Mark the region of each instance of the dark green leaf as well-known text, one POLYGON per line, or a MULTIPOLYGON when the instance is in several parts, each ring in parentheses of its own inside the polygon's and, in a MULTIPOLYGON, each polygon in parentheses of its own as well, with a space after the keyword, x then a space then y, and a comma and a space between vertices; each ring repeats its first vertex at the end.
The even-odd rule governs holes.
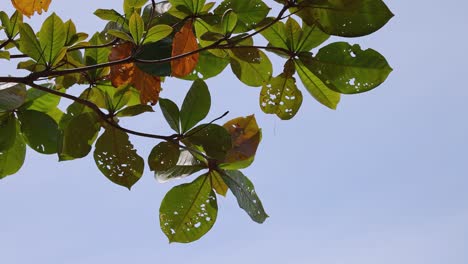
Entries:
MULTIPOLYGON (((165 38, 155 43, 152 43, 141 46, 141 51, 136 55, 137 59, 148 60, 159 60, 168 58, 172 56, 172 38, 165 38)), ((166 62, 164 63, 150 64, 138 63, 136 64, 138 68, 147 73, 156 76, 171 76, 171 62, 166 62)))
POLYGON ((167 122, 172 129, 178 133, 180 133, 180 112, 176 104, 170 100, 168 99, 160 98, 159 101, 159 105, 164 116, 167 122))
POLYGON ((0 121, 0 152, 4 152, 8 150, 14 144, 17 133, 17 123, 16 119, 13 114, 9 114, 5 117, 1 116, 0 121))
MULTIPOLYGON (((24 162, 26 153, 26 146, 24 142, 23 138, 19 132, 14 137, 14 142, 12 146, 8 150, 0 151, 0 179, 5 177, 16 173, 22 166, 24 162)), ((19 131, 19 125, 16 121, 17 130, 19 131)))
POLYGON ((70 118, 66 126, 62 130, 58 153, 60 161, 71 160, 86 157, 91 150, 91 147, 97 136, 101 126, 98 117, 93 112, 88 112, 70 118))
POLYGON ((181 127, 183 133, 189 130, 199 122, 205 118, 209 111, 211 104, 211 99, 209 91, 207 86, 205 82, 199 79, 194 81, 183 102, 180 113, 181 127))
MULTIPOLYGON (((110 49, 108 48, 99 48, 97 49, 86 49, 85 52, 85 59, 86 65, 92 65, 101 64, 107 62, 108 62, 108 58, 110 53, 110 49)), ((105 68, 98 68, 100 69, 96 69, 88 71, 88 74, 92 80, 98 79, 100 77, 107 74, 105 68)), ((90 39, 90 45, 102 45, 103 43, 98 32, 90 39)))
POLYGON ((130 141, 128 135, 124 132, 113 127, 108 127, 102 135, 98 139, 95 146, 94 157, 96 164, 99 169, 108 179, 117 184, 128 188, 129 189, 141 178, 144 168, 144 161, 137 153, 130 141))
POLYGON ((170 190, 163 199, 160 209, 160 225, 162 230, 168 238, 170 242, 189 243, 197 240, 207 233, 212 227, 216 221, 218 208, 217 203, 216 196, 212 189, 211 183, 208 174, 204 174, 191 183, 179 185, 170 190))
POLYGON ((255 191, 254 187, 250 180, 239 171, 225 171, 221 175, 227 185, 237 199, 238 203, 241 208, 245 210, 252 220, 258 223, 263 223, 268 216, 265 211, 261 202, 255 191))
POLYGON ((317 77, 326 83, 329 88, 339 93, 350 94, 360 93, 368 91, 378 86, 386 80, 392 69, 388 64, 385 58, 380 54, 372 49, 362 50, 359 45, 351 45, 345 42, 337 42, 326 46, 321 49, 314 59, 310 67, 317 77))
POLYGON ((127 107, 123 109, 117 113, 117 117, 130 117, 135 116, 148 112, 154 112, 153 108, 151 106, 147 105, 135 105, 133 106, 127 107))
POLYGON ((268 15, 270 9, 263 1, 259 0, 252 0, 248 1, 242 0, 224 0, 214 11, 214 13, 220 15, 224 14, 227 10, 232 9, 237 16, 238 21, 237 26, 234 31, 236 33, 248 31, 252 29, 268 15))
POLYGON ((179 146, 171 142, 161 142, 153 148, 148 158, 148 164, 151 171, 166 171, 176 166, 179 158, 180 152, 179 146))
POLYGON ((187 133, 188 137, 187 140, 191 143, 202 147, 206 154, 210 157, 220 161, 224 160, 228 151, 232 148, 232 144, 231 137, 225 128, 221 126, 213 124, 202 124, 192 129, 192 130, 187 133))
POLYGON ((18 116, 21 124, 21 131, 24 136, 26 142, 31 148, 40 153, 45 154, 52 154, 57 152, 58 142, 59 133, 58 126, 54 119, 48 115, 44 113, 38 111, 32 110, 28 110, 24 111, 20 111, 18 116))
POLYGON ((0 111, 10 111, 19 108, 25 101, 27 93, 25 85, 21 84, 11 83, 0 83, 0 111))
POLYGON ((299 2, 299 7, 291 10, 293 12, 300 10, 297 15, 301 17, 307 24, 312 25, 316 24, 325 32, 331 35, 350 37, 355 37, 367 35, 376 31, 386 24, 393 16, 391 12, 382 0, 323 0, 317 1, 303 0, 299 2))

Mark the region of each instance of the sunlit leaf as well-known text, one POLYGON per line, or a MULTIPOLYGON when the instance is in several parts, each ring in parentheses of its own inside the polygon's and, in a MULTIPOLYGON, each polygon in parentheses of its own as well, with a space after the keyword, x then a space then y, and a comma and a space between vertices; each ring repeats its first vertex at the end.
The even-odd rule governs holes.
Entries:
POLYGON ((258 60, 254 62, 248 62, 244 60, 240 59, 233 55, 230 62, 231 64, 231 68, 234 73, 238 78, 241 81, 246 85, 256 87, 261 86, 269 80, 273 71, 271 62, 265 54, 260 50, 260 56, 258 60))
POLYGON ((12 2, 14 6, 18 11, 27 16, 30 17, 36 12, 41 15, 43 11, 47 11, 51 2, 51 0, 12 0, 12 2))
POLYGON ((213 170, 214 171, 210 171, 209 174, 210 179, 213 190, 220 195, 225 196, 226 196, 228 189, 228 187, 221 176, 218 172, 213 170))
POLYGON ((167 182, 171 180, 175 180, 187 177, 207 167, 198 160, 187 150, 181 151, 177 161, 176 166, 173 167, 165 171, 155 171, 155 178, 159 181, 157 182, 163 183, 167 182))
POLYGON ((295 116, 300 107, 302 103, 302 93, 298 89, 296 85, 295 79, 292 77, 288 77, 284 74, 283 74, 271 79, 268 84, 264 84, 260 94, 260 106, 262 110, 266 113, 271 114, 276 114, 280 118, 284 120, 288 120, 295 116))
POLYGON ((159 211, 160 221, 160 225, 162 230, 168 238, 170 242, 189 243, 197 240, 207 233, 212 227, 216 221, 218 209, 216 195, 212 190, 211 182, 208 174, 204 174, 191 183, 183 184, 175 187, 167 193, 163 200, 159 211))

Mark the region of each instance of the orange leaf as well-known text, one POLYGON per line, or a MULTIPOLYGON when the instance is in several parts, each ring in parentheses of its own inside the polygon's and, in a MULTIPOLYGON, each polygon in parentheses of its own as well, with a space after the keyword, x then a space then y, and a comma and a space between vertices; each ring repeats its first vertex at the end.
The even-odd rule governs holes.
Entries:
MULTIPOLYGON (((111 82, 114 87, 118 87, 125 84, 132 84, 140 93, 140 102, 143 104, 151 103, 153 106, 157 103, 161 89, 161 81, 159 77, 150 75, 142 71, 132 63, 126 63, 122 64, 111 66, 110 77, 111 82)), ((109 62, 126 58, 131 55, 132 50, 134 46, 132 43, 128 42, 113 47, 109 56, 109 62)))
MULTIPOLYGON (((187 53, 195 51, 198 49, 198 45, 197 40, 193 31, 192 22, 188 21, 174 37, 172 47, 172 57, 178 56, 187 53)), ((178 59, 171 61, 172 75, 176 77, 183 77, 191 73, 195 68, 198 62, 199 55, 200 54, 197 53, 178 59)))
POLYGON ((17 10, 28 17, 31 17, 36 11, 38 14, 42 14, 42 10, 47 11, 49 6, 51 2, 51 0, 12 0, 12 3, 17 10))
POLYGON ((227 154, 225 162, 229 163, 246 160, 254 156, 256 152, 261 139, 261 132, 258 126, 254 115, 244 117, 240 117, 227 122, 224 126, 228 131, 231 136, 233 147, 227 154))

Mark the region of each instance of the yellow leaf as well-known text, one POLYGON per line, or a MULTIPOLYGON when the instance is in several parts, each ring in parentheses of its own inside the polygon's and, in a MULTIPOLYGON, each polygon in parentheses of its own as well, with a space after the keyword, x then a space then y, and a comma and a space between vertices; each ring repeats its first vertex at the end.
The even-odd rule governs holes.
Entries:
POLYGON ((230 163, 238 161, 243 161, 248 159, 254 156, 256 152, 261 139, 261 132, 255 119, 254 115, 244 117, 240 117, 227 122, 224 126, 228 131, 231 136, 232 142, 233 147, 227 154, 225 162, 230 163))
POLYGON ((36 11, 38 14, 42 14, 42 11, 47 11, 49 6, 51 2, 51 0, 12 0, 12 3, 17 10, 28 17, 31 17, 36 11))
POLYGON ((224 181, 219 173, 215 171, 211 171, 209 174, 212 187, 219 195, 226 196, 228 189, 228 187, 224 181))
MULTIPOLYGON (((197 40, 193 31, 192 22, 188 21, 174 37, 172 47, 172 57, 178 56, 184 54, 198 50, 198 45, 197 40)), ((193 72, 198 62, 199 56, 199 52, 179 59, 171 60, 172 75, 176 77, 183 77, 193 72)))
MULTIPOLYGON (((132 84, 140 93, 140 102, 143 104, 152 103, 150 104, 155 105, 159 99, 159 94, 161 90, 161 81, 159 77, 148 74, 142 71, 132 63, 126 63, 117 65, 111 66, 110 79, 114 87, 118 87, 125 84, 132 84)), ((134 44, 127 42, 113 47, 109 56, 109 62, 126 58, 131 55, 134 44)))

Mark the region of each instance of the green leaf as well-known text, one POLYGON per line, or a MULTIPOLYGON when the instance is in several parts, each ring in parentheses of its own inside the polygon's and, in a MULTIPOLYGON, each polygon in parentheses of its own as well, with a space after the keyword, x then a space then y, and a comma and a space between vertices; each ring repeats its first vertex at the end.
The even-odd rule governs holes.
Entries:
POLYGON ((223 33, 227 35, 232 33, 234 30, 237 24, 238 20, 237 14, 232 11, 232 9, 230 9, 223 15, 222 20, 222 29, 223 33))
POLYGON ((54 13, 46 19, 42 25, 41 29, 38 34, 40 46, 43 51, 43 57, 47 63, 53 65, 56 61, 61 59, 59 55, 66 42, 66 35, 64 22, 54 13))
POLYGON ((376 31, 386 24, 393 16, 391 12, 382 0, 323 0, 317 1, 303 0, 298 3, 298 7, 290 10, 292 12, 298 11, 297 15, 301 17, 307 24, 311 25, 316 24, 327 34, 348 37, 355 37, 367 35, 376 31))
POLYGON ((184 77, 184 79, 189 80, 203 79, 204 80, 211 78, 220 74, 227 66, 230 62, 229 57, 221 58, 214 55, 208 51, 203 51, 198 54, 200 54, 199 59, 194 72, 184 77))
POLYGON ((118 24, 122 25, 126 23, 126 21, 125 17, 116 11, 112 9, 97 9, 94 13, 96 16, 104 20, 118 23, 118 24))
POLYGON ((40 153, 45 154, 50 154, 57 153, 58 142, 59 132, 58 126, 54 119, 48 115, 44 113, 38 111, 32 110, 18 112, 18 116, 21 124, 21 131, 24 137, 26 142, 31 148, 40 153))
POLYGON ((23 53, 27 55, 39 63, 45 65, 46 63, 46 58, 44 55, 45 51, 43 49, 32 28, 26 23, 23 23, 19 25, 20 38, 18 42, 19 46, 19 50, 23 53))
POLYGON ((115 30, 111 29, 107 31, 107 34, 111 35, 118 38, 122 39, 122 40, 134 43, 136 43, 136 42, 133 37, 128 34, 125 32, 119 30, 115 30))
POLYGON ((3 59, 10 60, 10 52, 8 51, 1 51, 0 49, 0 59, 3 59))
POLYGON ((295 79, 292 77, 287 77, 284 73, 272 79, 268 84, 264 84, 260 94, 260 106, 263 111, 268 114, 275 114, 283 120, 288 120, 295 116, 301 105, 303 97, 301 92, 297 88, 295 79))
POLYGON ((10 114, 6 117, 1 117, 0 120, 0 152, 4 152, 8 150, 14 143, 17 132, 17 122, 15 117, 11 114, 10 114))
MULTIPOLYGON (((152 43, 141 46, 141 50, 136 56, 137 59, 148 60, 158 60, 170 58, 172 55, 172 38, 167 37, 155 43, 152 43)), ((156 76, 171 76, 171 62, 166 62, 164 63, 150 64, 138 63, 136 64, 138 68, 147 73, 156 76)))
POLYGON ((144 23, 139 13, 134 12, 130 18, 129 23, 129 29, 135 43, 138 45, 141 43, 143 37, 144 29, 144 23))
POLYGON ((263 1, 259 0, 252 0, 248 1, 242 0, 224 0, 214 11, 215 14, 222 15, 228 10, 230 9, 236 14, 238 19, 237 26, 234 31, 235 33, 244 32, 248 31, 256 27, 256 25, 266 18, 270 10, 270 9, 263 1))
POLYGON ((180 113, 181 127, 183 133, 189 130, 199 122, 205 118, 209 111, 211 104, 211 99, 209 91, 207 86, 205 82, 199 79, 194 81, 183 102, 180 113))
POLYGON ((171 34, 173 30, 171 26, 165 25, 156 25, 151 28, 148 31, 145 37, 143 44, 155 43, 165 38, 171 34))
POLYGON ((191 15, 195 15, 201 13, 205 5, 205 0, 169 0, 170 4, 171 2, 172 7, 169 11, 170 14, 178 18, 183 19, 191 15))
POLYGON ((26 94, 27 94, 25 85, 21 84, 11 83, 0 83, 0 111, 10 111, 18 108, 24 103, 26 98, 26 94))
POLYGON ((326 83, 329 88, 337 92, 347 94, 364 93, 378 86, 386 80, 392 69, 388 64, 385 58, 380 54, 372 49, 362 50, 359 45, 351 45, 345 42, 337 42, 326 46, 321 49, 314 59, 310 67, 317 77, 326 83))
POLYGON ((141 178, 144 168, 144 161, 138 154, 129 140, 128 134, 114 127, 108 127, 102 135, 98 139, 95 146, 94 157, 96 164, 99 169, 108 179, 117 184, 128 188, 129 189, 141 178))
MULTIPOLYGON (((8 150, 0 151, 0 180, 7 176, 14 174, 19 171, 23 164, 25 159, 26 151, 26 146, 24 142, 23 138, 19 132, 13 137, 14 143, 8 150)), ((17 129, 15 129, 19 131, 19 125, 17 121, 15 121, 17 129)))
POLYGON ((271 62, 265 54, 260 50, 260 59, 255 62, 248 62, 238 58, 234 55, 231 56, 231 68, 234 73, 240 81, 249 86, 257 87, 261 86, 270 79, 273 71, 271 62))
POLYGON ((168 99, 160 98, 159 101, 159 105, 164 116, 167 122, 172 129, 178 133, 180 133, 180 112, 176 104, 170 100, 168 99))
POLYGON ((239 171, 224 171, 221 175, 225 182, 236 198, 240 207, 245 210, 252 220, 258 223, 263 223, 266 219, 268 217, 259 198, 256 193, 253 185, 249 179, 239 171))
POLYGON ((222 162, 225 158, 228 151, 232 148, 232 144, 231 137, 225 128, 221 126, 213 124, 202 124, 192 129, 192 130, 187 133, 188 136, 186 138, 189 142, 195 145, 201 146, 205 152, 208 156, 222 162))
POLYGON ((155 177, 160 183, 164 183, 172 180, 181 179, 191 175, 207 167, 197 159, 187 150, 181 151, 175 166, 167 170, 163 171, 155 171, 155 177))
POLYGON ((220 174, 216 171, 210 171, 209 174, 210 179, 213 190, 220 195, 224 196, 225 197, 227 193, 228 189, 228 187, 222 178, 220 174))
MULTIPOLYGON (((29 89, 27 92, 27 98, 22 108, 29 110, 35 110, 41 112, 47 112, 57 107, 60 101, 61 97, 47 92, 36 89, 29 89)), ((53 85, 51 88, 49 89, 54 89, 53 85)))
POLYGON ((91 146, 96 139, 101 126, 98 118, 95 113, 88 112, 72 117, 71 118, 63 129, 61 135, 61 139, 59 142, 59 149, 58 153, 60 161, 71 160, 86 157, 91 150, 91 146))
POLYGON ((130 117, 135 116, 148 112, 154 112, 153 108, 151 106, 147 105, 143 105, 139 104, 141 105, 136 105, 127 107, 119 111, 116 116, 119 117, 130 117))
POLYGON ((313 71, 308 68, 307 65, 311 65, 313 62, 313 57, 309 54, 302 54, 299 60, 295 60, 296 69, 299 75, 302 82, 311 95, 319 102, 324 105, 335 110, 340 100, 340 94, 328 88, 326 84, 315 75, 313 71))
MULTIPOLYGON (((108 58, 110 53, 110 48, 100 48, 98 49, 86 49, 84 55, 85 53, 85 61, 87 66, 93 65, 100 64, 108 62, 108 58)), ((94 80, 98 79, 108 73, 105 68, 101 68, 88 71, 88 74, 91 79, 94 80)), ((95 33, 89 41, 90 45, 100 45, 104 44, 101 39, 99 33, 95 33)))
POLYGON ((23 16, 20 12, 16 11, 13 14, 9 19, 8 16, 3 10, 0 14, 0 20, 2 21, 2 25, 5 27, 5 34, 6 34, 8 38, 13 39, 19 31, 19 25, 23 23, 23 16))
POLYGON ((207 233, 212 227, 216 221, 218 208, 216 196, 212 189, 211 183, 208 174, 204 174, 191 183, 179 185, 170 190, 163 199, 159 212, 160 220, 160 225, 162 230, 168 238, 170 242, 189 243, 197 240, 207 233))
POLYGON ((148 164, 151 171, 166 171, 176 166, 180 155, 180 151, 179 146, 171 142, 161 142, 153 148, 148 158, 148 164))

